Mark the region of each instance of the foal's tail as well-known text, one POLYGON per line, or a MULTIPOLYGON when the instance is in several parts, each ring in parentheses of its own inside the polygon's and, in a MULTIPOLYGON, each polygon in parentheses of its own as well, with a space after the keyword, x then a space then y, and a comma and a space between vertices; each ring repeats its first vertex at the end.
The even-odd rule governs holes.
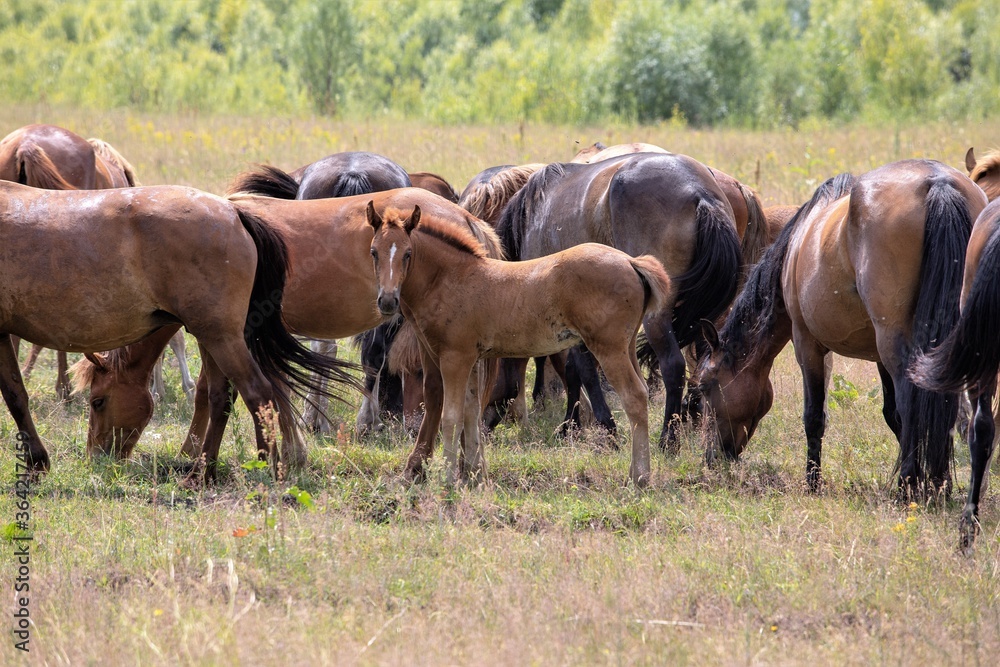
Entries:
POLYGON ((250 194, 282 199, 294 200, 299 190, 300 183, 289 174, 276 167, 269 165, 259 164, 254 168, 237 175, 227 191, 227 195, 242 194, 250 194))
POLYGON ((638 275, 643 285, 644 291, 644 306, 643 315, 660 312, 667 306, 671 292, 671 281, 659 260, 651 255, 643 255, 629 260, 632 267, 638 275))
MULTIPOLYGON (((935 367, 924 356, 931 348, 943 343, 939 350, 931 354, 931 359, 940 359, 955 349, 954 332, 960 319, 959 306, 967 244, 971 233, 972 223, 967 200, 946 178, 936 178, 931 184, 925 200, 926 215, 919 289, 912 330, 912 345, 904 360, 906 364, 916 356, 917 364, 912 376, 920 378, 921 368, 935 367)), ((902 405, 908 405, 906 421, 902 426, 900 460, 898 464, 903 470, 912 471, 919 476, 925 468, 931 483, 937 488, 944 488, 949 482, 953 443, 950 433, 957 415, 958 401, 954 394, 940 391, 956 388, 954 382, 920 382, 921 387, 905 380, 897 390, 902 405), (932 390, 924 387, 938 385, 932 390)), ((960 354, 973 354, 963 342, 960 354)), ((984 329, 977 334, 995 333, 996 329, 984 329)), ((981 358, 976 357, 976 364, 982 364, 981 358)), ((992 339, 987 348, 994 347, 992 339)))
POLYGON ((741 258, 741 247, 733 222, 720 202, 712 202, 702 198, 697 207, 696 218, 697 230, 691 266, 682 274, 674 278, 677 300, 673 313, 673 328, 680 346, 684 347, 693 341, 700 330, 698 324, 701 319, 715 320, 730 304, 735 296, 740 276, 741 258))
POLYGON ((15 156, 19 183, 38 188, 58 190, 74 190, 79 189, 64 179, 59 170, 42 147, 31 141, 25 141, 16 149, 15 156))
POLYGON ((304 396, 310 391, 335 398, 323 385, 322 379, 347 385, 363 391, 361 383, 349 371, 356 370, 356 365, 315 353, 298 342, 285 327, 281 314, 283 294, 288 267, 287 247, 281 235, 257 216, 237 207, 241 221, 253 240, 259 254, 249 309, 244 329, 244 336, 250 352, 264 374, 281 395, 279 401, 286 400, 291 392, 304 396))

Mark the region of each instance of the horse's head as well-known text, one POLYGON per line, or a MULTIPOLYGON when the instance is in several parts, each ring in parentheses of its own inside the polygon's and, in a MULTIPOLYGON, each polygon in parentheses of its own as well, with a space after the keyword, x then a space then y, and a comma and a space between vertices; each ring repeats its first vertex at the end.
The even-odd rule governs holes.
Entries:
POLYGON ((401 288, 408 274, 413 251, 410 233, 419 225, 421 213, 419 207, 415 206, 409 217, 404 218, 401 212, 387 209, 384 220, 375 210, 373 202, 369 202, 366 211, 368 222, 374 230, 374 236, 371 246, 371 251, 378 287, 377 308, 383 316, 391 316, 399 313, 401 288))
POLYGON ((128 457, 153 413, 153 400, 148 387, 148 374, 129 372, 128 366, 112 363, 103 355, 86 354, 86 358, 73 366, 75 391, 79 392, 86 386, 90 387, 90 410, 88 430, 87 450, 89 455, 100 453, 109 454, 122 458, 128 457))
POLYGON ((705 337, 711 349, 710 353, 702 357, 694 378, 696 390, 701 396, 705 422, 715 439, 707 447, 706 456, 711 463, 720 451, 727 459, 736 460, 741 455, 760 420, 770 409, 773 399, 773 390, 769 377, 769 367, 758 364, 747 364, 745 360, 736 359, 720 345, 718 333, 711 323, 703 322, 705 337))

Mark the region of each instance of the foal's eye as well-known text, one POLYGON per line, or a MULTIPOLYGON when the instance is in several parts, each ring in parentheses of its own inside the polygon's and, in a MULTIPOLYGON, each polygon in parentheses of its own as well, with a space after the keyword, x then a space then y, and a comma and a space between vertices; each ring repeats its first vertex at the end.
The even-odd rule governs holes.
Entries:
POLYGON ((409 250, 406 250, 403 257, 404 261, 410 259, 412 255, 412 251, 408 249, 409 250))
POLYGON ((378 255, 377 250, 376 251, 373 247, 370 251, 370 253, 373 259, 377 259, 378 255))
POLYGON ((105 404, 106 400, 104 397, 99 397, 91 400, 91 406, 93 410, 99 410, 103 408, 105 404))

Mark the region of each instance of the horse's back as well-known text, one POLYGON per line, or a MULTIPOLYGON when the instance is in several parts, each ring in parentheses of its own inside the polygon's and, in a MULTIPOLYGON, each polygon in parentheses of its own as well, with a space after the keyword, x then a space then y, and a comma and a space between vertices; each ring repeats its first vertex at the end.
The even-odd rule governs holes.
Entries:
POLYGON ((369 152, 355 151, 333 154, 306 167, 301 174, 298 199, 309 199, 350 196, 411 186, 408 174, 402 167, 386 157, 369 152))
POLYGON ((0 179, 15 182, 23 182, 18 154, 33 147, 40 148, 58 169, 60 176, 72 186, 81 189, 91 189, 95 187, 95 155, 93 149, 85 139, 67 129, 56 126, 35 124, 19 128, 0 141, 0 179))

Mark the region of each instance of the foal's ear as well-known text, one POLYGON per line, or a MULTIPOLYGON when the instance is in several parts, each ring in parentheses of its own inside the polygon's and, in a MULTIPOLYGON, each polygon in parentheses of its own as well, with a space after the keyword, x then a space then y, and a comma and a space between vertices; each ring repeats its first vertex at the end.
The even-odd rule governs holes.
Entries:
POLYGON ((404 230, 409 234, 420 224, 421 212, 419 206, 415 205, 411 215, 404 225, 404 230))
POLYGON ((712 321, 705 319, 701 319, 700 323, 703 335, 713 353, 719 348, 719 337, 717 329, 715 325, 712 321))
POLYGON ((372 228, 377 232, 383 223, 383 219, 378 214, 375 209, 373 200, 370 200, 367 205, 366 210, 367 221, 372 228))
POLYGON ((107 366, 103 357, 98 354, 88 352, 84 354, 85 358, 92 363, 99 372, 106 372, 107 366))
POLYGON ((971 172, 975 169, 977 162, 974 153, 974 148, 970 147, 967 152, 965 158, 965 164, 967 171, 971 172))

